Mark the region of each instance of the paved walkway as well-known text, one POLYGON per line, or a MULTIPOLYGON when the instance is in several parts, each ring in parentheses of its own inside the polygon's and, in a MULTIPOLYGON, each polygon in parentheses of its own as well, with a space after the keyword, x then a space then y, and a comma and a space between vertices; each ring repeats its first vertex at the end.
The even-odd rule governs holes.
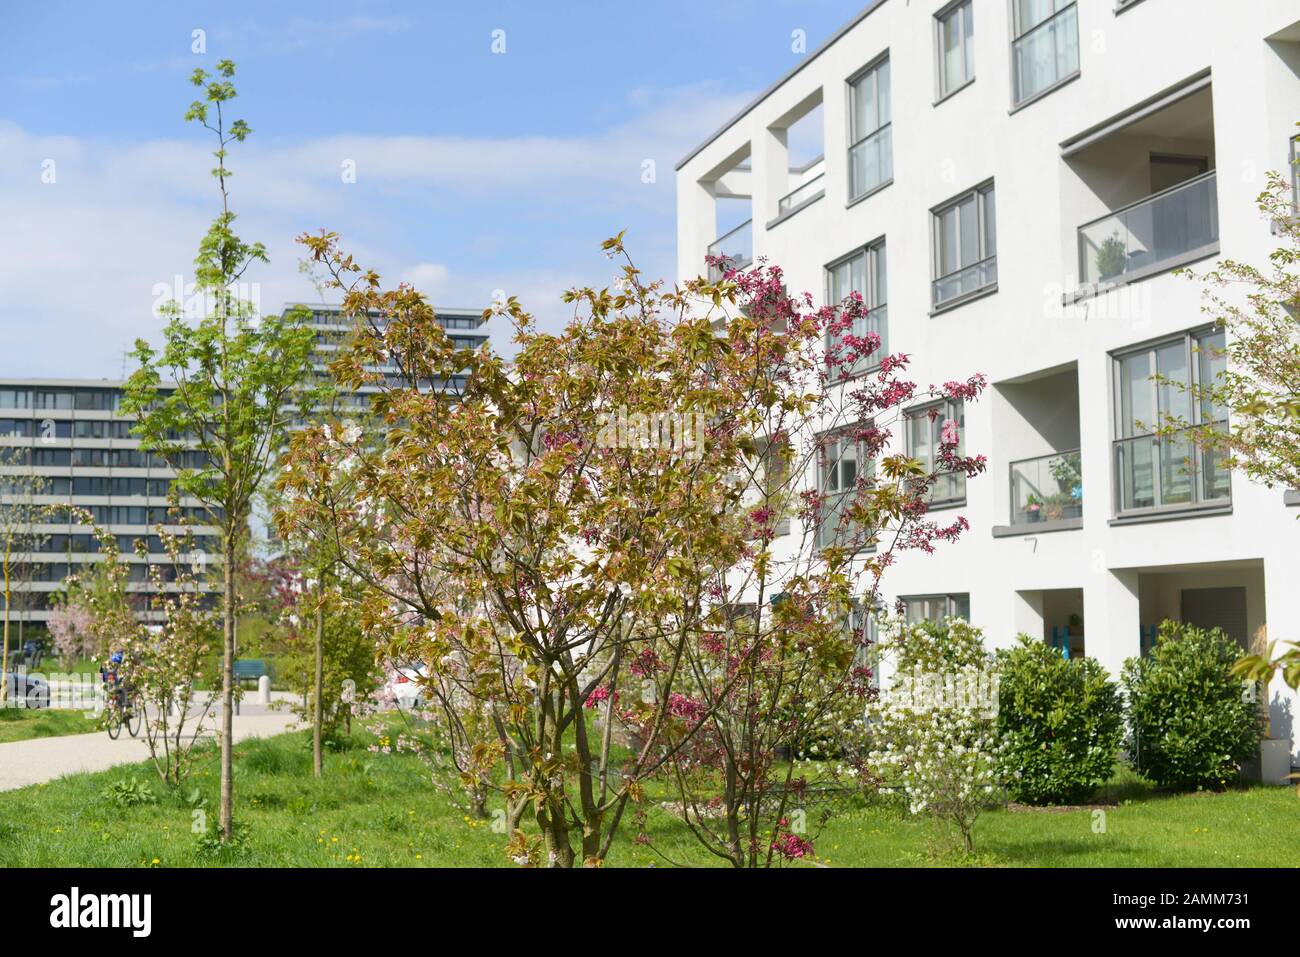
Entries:
MULTIPOLYGON (((124 733, 114 742, 103 730, 92 733, 42 738, 0 744, 0 791, 10 790, 52 780, 73 773, 100 771, 119 765, 149 760, 149 749, 142 735, 134 740, 124 733)), ((291 730, 297 723, 296 716, 286 711, 275 711, 245 703, 233 720, 233 740, 271 736, 291 730)), ((202 733, 209 736, 216 726, 216 718, 209 716, 202 725, 202 733)))

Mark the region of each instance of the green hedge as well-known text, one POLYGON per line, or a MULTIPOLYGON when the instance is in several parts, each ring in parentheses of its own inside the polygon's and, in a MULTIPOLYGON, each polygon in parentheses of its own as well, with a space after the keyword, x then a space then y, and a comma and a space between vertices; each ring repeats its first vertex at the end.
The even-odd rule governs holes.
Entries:
POLYGON ((1229 673, 1241 653, 1237 644, 1219 629, 1205 630, 1167 620, 1162 624, 1150 656, 1125 662, 1122 679, 1128 699, 1130 719, 1130 754, 1139 770, 1156 784, 1183 788, 1221 787, 1236 776, 1240 765, 1256 754, 1261 736, 1256 705, 1242 695, 1246 685, 1229 673))
POLYGON ((1099 663, 1089 658, 1064 659, 1059 651, 1021 634, 1015 647, 998 651, 999 697, 998 729, 1004 746, 999 770, 1012 798, 1031 804, 1077 803, 1088 799, 1113 773, 1123 732, 1123 712, 1118 687, 1099 663))

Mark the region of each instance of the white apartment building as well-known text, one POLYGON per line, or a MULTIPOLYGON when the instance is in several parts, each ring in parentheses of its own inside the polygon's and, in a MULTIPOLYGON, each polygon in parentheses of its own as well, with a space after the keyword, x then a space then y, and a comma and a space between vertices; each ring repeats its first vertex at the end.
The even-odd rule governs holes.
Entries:
MULTIPOLYGON (((872 309, 867 324, 914 361, 907 376, 922 386, 984 373, 991 385, 979 401, 943 414, 963 419, 964 450, 989 457, 987 474, 942 488, 934 507, 937 521, 965 515, 971 531, 929 556, 906 552, 884 578, 888 601, 902 599, 910 616, 967 615, 996 647, 1024 632, 1100 661, 1113 672, 1147 648, 1154 627, 1167 618, 1221 626, 1245 644, 1265 625, 1269 638, 1300 640, 1300 496, 1251 484, 1175 439, 1153 437, 1147 427, 1163 412, 1215 417, 1151 375, 1193 382, 1214 376, 1220 360, 1196 345, 1215 333, 1202 308, 1200 285, 1171 272, 1183 264, 1205 269, 1221 256, 1263 265, 1277 241, 1254 205, 1268 170, 1286 170, 1294 154, 1300 110, 1300 1, 1288 0, 877 0, 690 154, 678 165, 678 277, 698 276, 709 252, 781 265, 790 289, 837 301, 856 288, 872 309), (792 161, 791 144, 808 139, 811 122, 824 154, 813 162, 792 161), (742 226, 727 229, 726 209, 748 205, 742 226)), ((1297 698, 1278 680, 1269 694, 1273 736, 1290 741, 1293 763, 1300 763, 1297 698)), ((897 437, 918 458, 932 454, 935 439, 925 417, 897 437)))

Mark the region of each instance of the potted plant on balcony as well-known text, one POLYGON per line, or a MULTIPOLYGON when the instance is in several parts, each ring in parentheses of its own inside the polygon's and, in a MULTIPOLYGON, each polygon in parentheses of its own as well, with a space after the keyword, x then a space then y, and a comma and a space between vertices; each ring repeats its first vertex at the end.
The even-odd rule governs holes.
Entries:
POLYGON ((1104 281, 1119 275, 1123 272, 1127 258, 1126 245, 1117 231, 1102 242, 1098 248, 1095 261, 1099 281, 1104 281))
POLYGON ((1036 495, 1031 493, 1027 498, 1025 503, 1022 507, 1022 513, 1026 522, 1037 522, 1042 520, 1042 516, 1043 500, 1036 495))

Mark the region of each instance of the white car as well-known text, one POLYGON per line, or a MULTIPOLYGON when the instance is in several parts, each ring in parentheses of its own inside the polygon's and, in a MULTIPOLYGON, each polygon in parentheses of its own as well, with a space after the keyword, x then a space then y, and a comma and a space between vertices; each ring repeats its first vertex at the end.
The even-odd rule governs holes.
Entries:
POLYGON ((382 697, 390 701, 399 708, 406 710, 417 710, 424 707, 423 690, 418 680, 427 674, 427 668, 422 664, 414 665, 398 665, 394 667, 383 687, 382 697))

